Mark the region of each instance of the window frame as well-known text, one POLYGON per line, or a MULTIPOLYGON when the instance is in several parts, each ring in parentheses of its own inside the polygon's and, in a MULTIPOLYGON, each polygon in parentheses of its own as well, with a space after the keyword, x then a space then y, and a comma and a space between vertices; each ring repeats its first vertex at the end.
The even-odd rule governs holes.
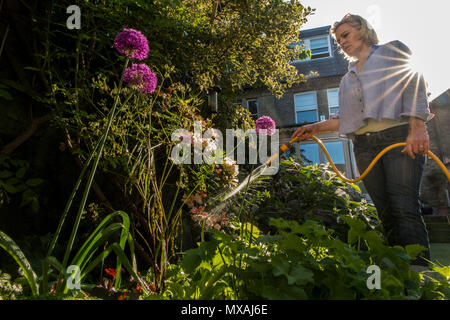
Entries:
POLYGON ((331 113, 331 108, 338 108, 338 112, 339 110, 339 89, 338 87, 336 88, 331 88, 327 89, 327 102, 328 106, 329 118, 330 118, 332 114, 336 114, 335 113, 331 113), (330 91, 334 91, 336 90, 337 92, 337 105, 331 105, 330 102, 329 93, 330 91))
POLYGON ((295 124, 299 124, 312 123, 319 122, 320 117, 319 116, 319 112, 317 95, 317 91, 305 91, 307 92, 302 92, 293 94, 294 104, 294 120, 295 124), (302 110, 297 111, 296 101, 295 97, 297 96, 309 94, 311 94, 314 93, 315 95, 315 108, 313 108, 302 110), (298 122, 297 116, 297 112, 311 111, 315 110, 316 112, 316 121, 312 122, 298 122))
POLYGON ((293 63, 304 62, 308 61, 309 62, 315 60, 326 59, 331 58, 333 57, 333 53, 331 40, 330 35, 320 35, 316 36, 310 37, 303 39, 302 39, 298 42, 293 43, 294 48, 298 45, 300 48, 302 44, 306 45, 304 50, 311 50, 311 48, 310 41, 315 39, 326 38, 327 38, 328 48, 328 52, 329 56, 325 57, 312 58, 312 56, 305 59, 299 60, 293 60, 293 63))

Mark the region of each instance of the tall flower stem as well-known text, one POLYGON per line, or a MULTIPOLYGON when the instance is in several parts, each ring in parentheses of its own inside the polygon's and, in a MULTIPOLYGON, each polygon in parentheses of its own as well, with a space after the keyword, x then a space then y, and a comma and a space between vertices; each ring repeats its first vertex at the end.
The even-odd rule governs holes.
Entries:
MULTIPOLYGON (((237 216, 240 221, 240 219, 241 213, 244 206, 246 195, 247 197, 248 189, 250 184, 252 173, 253 175, 254 168, 254 164, 252 164, 249 176, 248 175, 248 180, 245 188, 243 196, 243 200, 239 209, 237 216)), ((241 237, 242 235, 242 227, 241 229, 241 237)))
MULTIPOLYGON (((127 57, 123 68, 119 83, 117 94, 112 108, 109 113, 108 118, 107 127, 104 134, 100 139, 100 144, 94 159, 93 166, 89 174, 87 182, 77 214, 68 243, 66 249, 62 265, 64 270, 66 269, 69 258, 78 229, 81 219, 81 217, 85 207, 89 193, 98 165, 109 132, 113 121, 115 116, 115 111, 117 107, 120 96, 123 80, 124 74, 129 62, 129 58, 127 57)), ((120 282, 120 266, 118 266, 119 271, 119 275, 116 280, 120 282)), ((60 284, 58 280, 58 285, 60 284)))

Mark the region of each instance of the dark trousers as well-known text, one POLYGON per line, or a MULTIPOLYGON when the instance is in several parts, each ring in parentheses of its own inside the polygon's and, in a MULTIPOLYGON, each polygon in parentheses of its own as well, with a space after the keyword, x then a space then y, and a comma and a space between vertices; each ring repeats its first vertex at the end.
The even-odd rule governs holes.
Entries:
MULTIPOLYGON (((421 213, 419 195, 425 157, 416 153, 414 160, 405 153, 401 153, 402 146, 389 151, 380 159, 367 176, 362 180, 376 208, 389 244, 390 246, 398 245, 419 244, 428 249, 422 254, 423 258, 430 260, 428 233, 421 213)), ((354 145, 354 151, 359 172, 363 173, 376 155, 386 147, 399 142, 405 142, 408 134, 408 125, 402 125, 374 133, 358 135, 353 139, 354 145)), ((428 266, 428 262, 419 257, 410 264, 428 266)))

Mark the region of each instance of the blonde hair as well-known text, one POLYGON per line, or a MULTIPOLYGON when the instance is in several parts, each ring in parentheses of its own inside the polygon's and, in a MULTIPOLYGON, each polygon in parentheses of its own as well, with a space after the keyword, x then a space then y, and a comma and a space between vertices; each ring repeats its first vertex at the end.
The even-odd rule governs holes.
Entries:
MULTIPOLYGON (((358 15, 348 13, 339 21, 334 23, 332 28, 330 29, 330 33, 337 44, 335 32, 342 25, 346 23, 354 27, 359 30, 361 39, 369 46, 379 43, 377 35, 373 27, 369 24, 367 20, 358 15)), ((338 44, 341 53, 345 55, 347 59, 351 60, 343 51, 338 44)))

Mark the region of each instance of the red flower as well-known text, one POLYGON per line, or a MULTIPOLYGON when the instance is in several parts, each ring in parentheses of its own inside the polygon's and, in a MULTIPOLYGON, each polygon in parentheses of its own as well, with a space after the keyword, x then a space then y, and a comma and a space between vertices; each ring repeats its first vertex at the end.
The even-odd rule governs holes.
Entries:
MULTIPOLYGON (((114 280, 116 277, 116 269, 112 268, 106 268, 105 271, 105 273, 109 274, 114 280)), ((125 271, 123 268, 121 270, 122 274, 126 272, 125 271)))
POLYGON ((113 277, 114 278, 116 278, 116 270, 112 268, 107 268, 106 270, 105 268, 105 273, 106 273, 113 277))

